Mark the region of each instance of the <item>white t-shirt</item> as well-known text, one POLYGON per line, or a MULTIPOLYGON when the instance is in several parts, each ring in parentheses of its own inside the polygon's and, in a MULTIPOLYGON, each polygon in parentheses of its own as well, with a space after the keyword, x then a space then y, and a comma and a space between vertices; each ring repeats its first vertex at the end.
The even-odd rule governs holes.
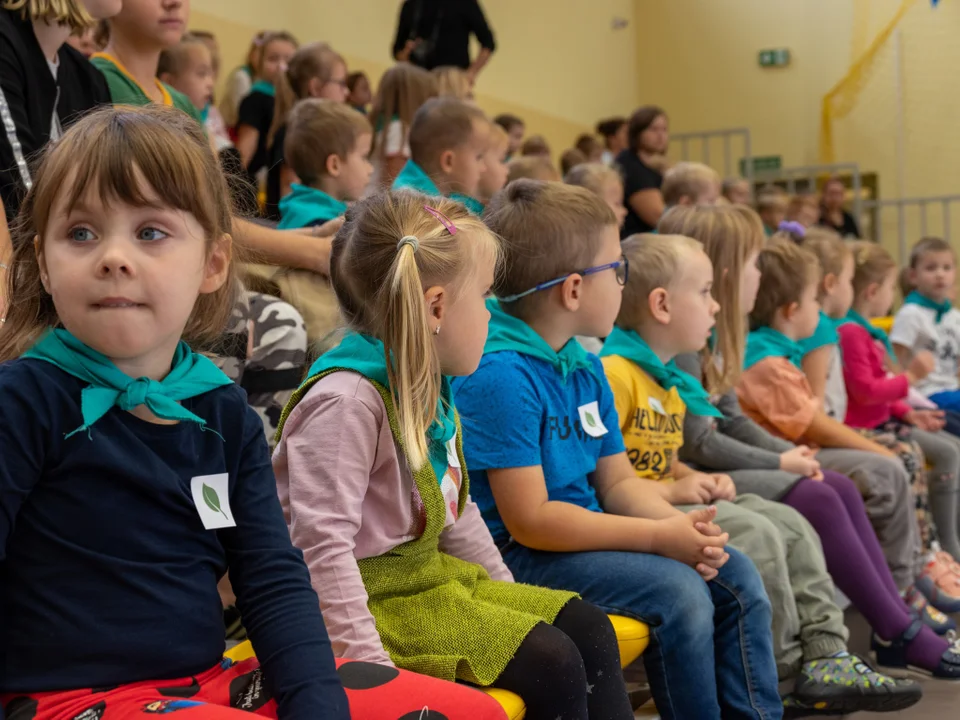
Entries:
POLYGON ((828 416, 842 423, 845 419, 848 403, 848 397, 845 384, 841 352, 839 345, 832 345, 831 350, 831 355, 825 387, 824 410, 828 416))
POLYGON ((925 350, 932 352, 936 360, 935 370, 916 386, 919 391, 927 396, 940 392, 958 390, 958 359, 960 359, 960 312, 953 307, 942 317, 940 324, 935 321, 936 314, 934 310, 911 304, 904 304, 895 317, 890 339, 894 344, 908 347, 914 352, 925 350))

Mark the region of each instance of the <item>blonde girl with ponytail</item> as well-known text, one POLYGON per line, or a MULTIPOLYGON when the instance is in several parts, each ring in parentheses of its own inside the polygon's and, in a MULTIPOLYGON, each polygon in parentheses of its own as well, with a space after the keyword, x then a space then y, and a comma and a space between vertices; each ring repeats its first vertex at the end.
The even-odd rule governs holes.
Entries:
MULTIPOLYGON (((481 360, 490 315, 485 306, 501 252, 499 240, 458 202, 404 191, 371 196, 353 206, 334 242, 330 277, 348 327, 342 342, 317 360, 281 417, 274 463, 281 501, 295 545, 303 551, 337 655, 390 665, 441 678, 512 690, 525 700, 528 718, 570 718, 632 718, 618 666, 616 640, 605 614, 569 593, 514 583, 469 493, 458 420, 448 377, 472 374, 481 360), (607 682, 602 699, 587 694, 588 673, 593 670, 607 682), (593 712, 594 704, 605 709, 618 702, 618 712, 593 712)), ((475 709, 464 708, 463 718, 477 718, 475 709)))

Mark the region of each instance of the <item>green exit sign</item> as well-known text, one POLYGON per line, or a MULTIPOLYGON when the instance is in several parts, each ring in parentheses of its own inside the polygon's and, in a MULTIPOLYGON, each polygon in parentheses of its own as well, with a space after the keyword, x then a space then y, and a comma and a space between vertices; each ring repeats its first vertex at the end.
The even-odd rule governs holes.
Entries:
POLYGON ((789 65, 791 57, 789 49, 784 48, 779 49, 773 49, 761 50, 758 55, 759 65, 762 67, 785 67, 789 65))
MULTIPOLYGON (((772 174, 782 169, 782 156, 755 156, 751 158, 751 164, 754 175, 772 174)), ((747 177, 747 172, 746 159, 740 159, 739 164, 739 168, 741 177, 747 177)))

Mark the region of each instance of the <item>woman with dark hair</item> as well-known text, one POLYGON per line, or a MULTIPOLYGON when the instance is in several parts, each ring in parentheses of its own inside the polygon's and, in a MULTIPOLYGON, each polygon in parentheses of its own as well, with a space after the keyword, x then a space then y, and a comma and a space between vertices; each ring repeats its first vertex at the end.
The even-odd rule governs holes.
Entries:
POLYGON ((663 180, 662 168, 669 141, 669 127, 666 112, 657 106, 643 106, 630 117, 628 128, 629 146, 618 155, 616 161, 623 175, 624 183, 624 204, 628 212, 620 234, 624 238, 636 233, 649 232, 655 228, 665 208, 663 197, 660 190, 663 180))
POLYGON ((842 179, 836 175, 827 180, 823 188, 820 206, 820 218, 818 224, 836 231, 843 238, 861 238, 860 231, 857 223, 853 216, 843 208, 846 198, 846 187, 842 179))

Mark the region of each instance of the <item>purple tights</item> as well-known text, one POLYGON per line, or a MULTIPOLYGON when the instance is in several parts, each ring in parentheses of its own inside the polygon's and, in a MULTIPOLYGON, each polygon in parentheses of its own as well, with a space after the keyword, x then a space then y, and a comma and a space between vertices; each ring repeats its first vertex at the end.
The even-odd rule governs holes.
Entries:
MULTIPOLYGON (((783 497, 782 502, 794 508, 808 520, 820 536, 828 570, 838 588, 849 598, 856 609, 861 612, 881 639, 890 641, 900 635, 914 622, 910 610, 900 595, 885 560, 881 547, 871 526, 861 497, 853 482, 847 476, 825 470, 823 482, 803 478, 783 497)), ((908 662, 930 670, 936 667, 949 644, 925 625, 907 648, 908 662)))

